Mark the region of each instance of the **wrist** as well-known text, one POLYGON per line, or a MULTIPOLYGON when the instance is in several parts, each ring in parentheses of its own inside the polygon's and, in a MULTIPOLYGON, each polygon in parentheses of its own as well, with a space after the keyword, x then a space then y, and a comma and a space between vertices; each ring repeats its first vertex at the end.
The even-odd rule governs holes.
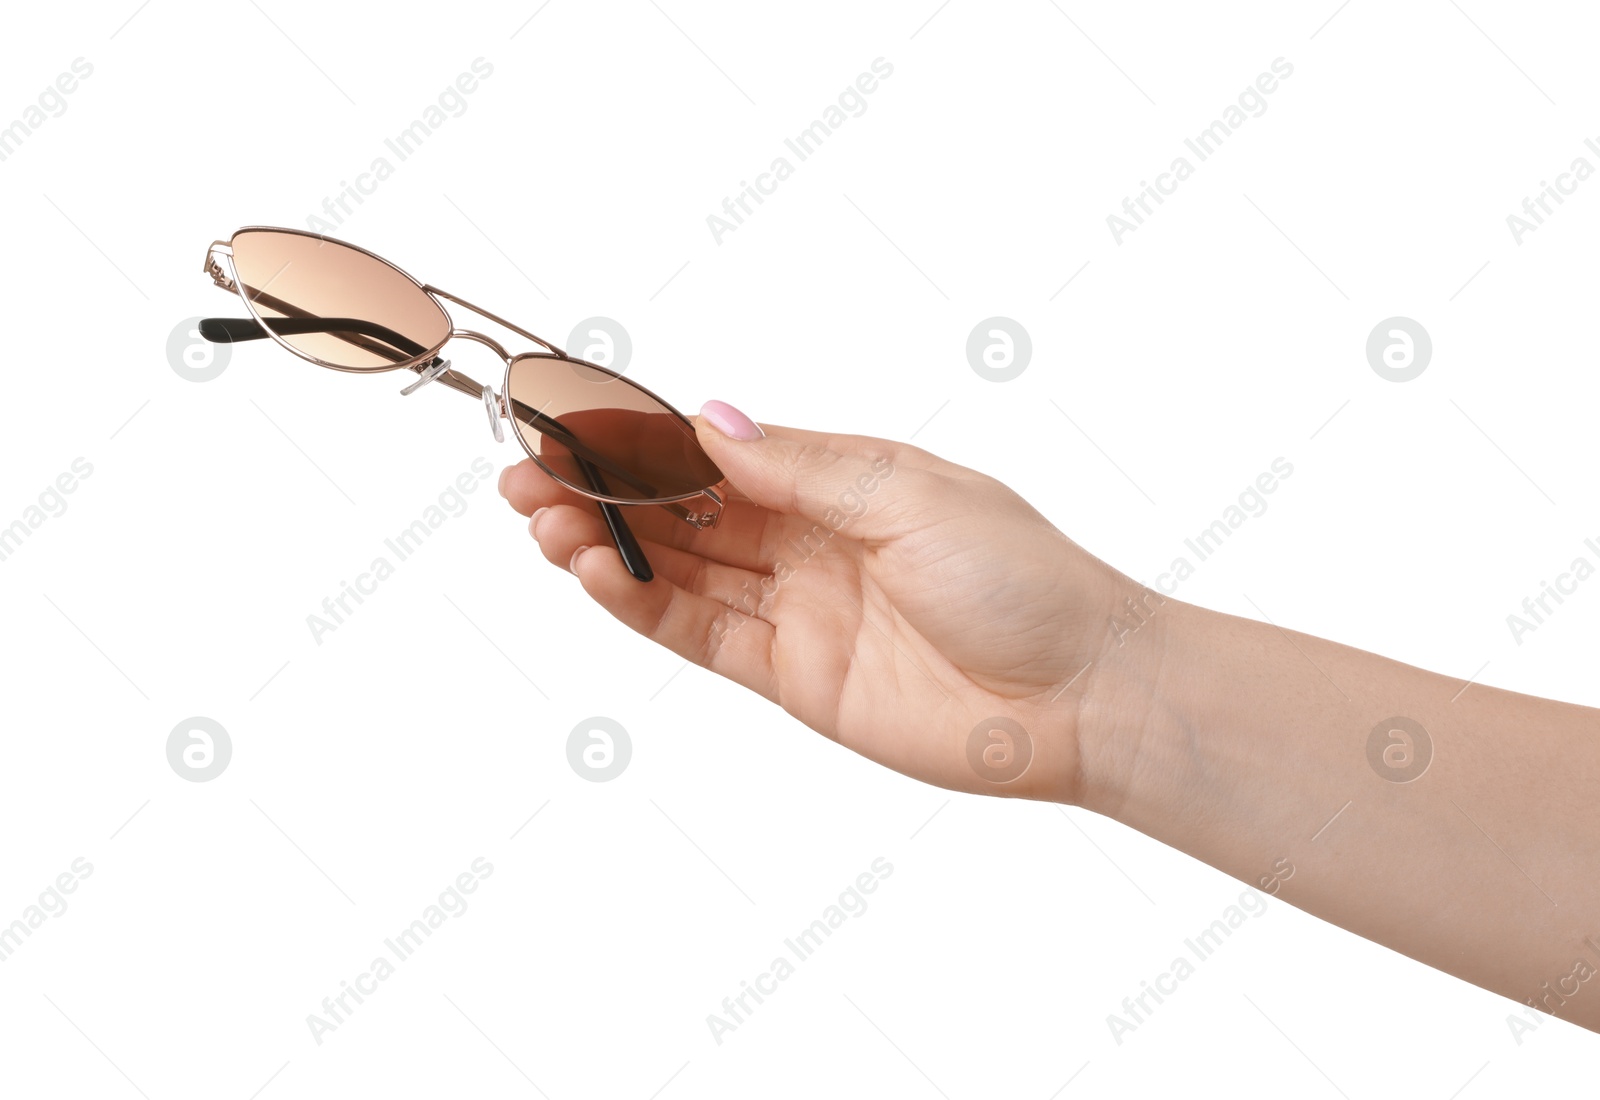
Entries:
POLYGON ((1071 802, 1110 817, 1122 819, 1126 808, 1152 784, 1176 778, 1192 763, 1193 747, 1184 731, 1193 727, 1189 718, 1202 703, 1195 693, 1218 686, 1198 684, 1195 670, 1198 641, 1211 635, 1221 615, 1126 581, 1107 624, 1105 638, 1080 701, 1078 728, 1079 774, 1071 802))

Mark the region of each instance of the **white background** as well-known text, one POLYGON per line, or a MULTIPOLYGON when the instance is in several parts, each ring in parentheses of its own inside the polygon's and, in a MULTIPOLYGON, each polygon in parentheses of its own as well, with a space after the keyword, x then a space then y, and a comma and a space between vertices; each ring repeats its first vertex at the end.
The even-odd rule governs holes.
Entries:
MULTIPOLYGON (((0 967, 0 1089, 19 1095, 939 1096, 1161 1096, 1205 1082, 1237 1095, 1520 1097, 1593 1082, 1596 1037, 1557 1021, 1514 1039, 1514 1005, 1272 901, 1119 1045, 1106 1023, 1237 898, 1244 886, 1107 820, 1046 804, 948 795, 869 764, 615 624, 541 557, 490 481, 320 646, 305 622, 482 455, 498 470, 522 452, 493 442, 478 408, 438 386, 397 401, 401 378, 328 373, 268 345, 239 346, 217 379, 196 384, 168 363, 168 336, 189 317, 243 313, 199 271, 207 244, 245 224, 304 226, 480 56, 494 73, 334 231, 562 343, 583 317, 615 317, 634 341, 633 375, 687 410, 721 397, 765 421, 902 438, 1007 480, 1088 549, 1148 583, 1280 455, 1294 476, 1178 593, 1183 600, 1300 628, 1459 677, 1592 705, 1600 582, 1590 582, 1518 645, 1505 619, 1600 535, 1594 499, 1594 261, 1600 182, 1589 181, 1519 244, 1505 219, 1600 135, 1593 15, 1572 4, 1087 5, 1075 2, 717 5, 688 0, 376 8, 278 1, 127 3, 9 10, 0 120, 16 119, 79 56, 94 72, 0 166, 8 349, 0 525, 15 521, 80 456, 93 471, 0 567, 6 715, 0 782, 0 923, 17 919, 80 856, 94 872, 0 967), (1293 77, 1137 231, 1116 243, 1105 219, 1282 56, 1293 77), (445 926, 319 1045, 306 1020, 481 855, 495 870, 445 926), (881 56, 894 75, 737 230, 717 241, 705 220, 881 56), (720 1045, 706 1022, 880 856, 894 868, 855 916, 720 1045), (1399 314, 1432 334, 1430 367, 1403 385, 1378 377, 1363 349, 1375 324, 1399 314), (1034 357, 1014 382, 979 378, 964 350, 974 325, 998 314, 1028 329, 1034 357), (189 783, 166 760, 168 732, 193 715, 223 724, 234 754, 220 778, 189 783), (568 733, 593 715, 622 723, 634 752, 621 777, 595 784, 568 765, 568 733)), ((498 373, 487 350, 464 344, 455 364, 480 379, 498 373)))

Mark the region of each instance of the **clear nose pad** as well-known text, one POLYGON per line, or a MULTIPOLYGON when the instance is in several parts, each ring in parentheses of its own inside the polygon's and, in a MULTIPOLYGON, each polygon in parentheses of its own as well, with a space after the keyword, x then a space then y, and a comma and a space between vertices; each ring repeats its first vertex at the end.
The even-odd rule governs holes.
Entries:
POLYGON ((437 358, 420 372, 417 380, 401 390, 401 395, 409 395, 450 369, 450 361, 435 357, 437 358))
POLYGON ((496 442, 504 443, 504 435, 500 422, 502 404, 490 385, 484 385, 482 389, 482 395, 485 408, 496 442))

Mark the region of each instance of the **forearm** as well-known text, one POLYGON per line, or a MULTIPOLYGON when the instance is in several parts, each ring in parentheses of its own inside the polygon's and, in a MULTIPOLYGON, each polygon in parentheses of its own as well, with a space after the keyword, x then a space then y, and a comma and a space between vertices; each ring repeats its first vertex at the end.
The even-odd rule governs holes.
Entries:
POLYGON ((1109 678, 1124 677, 1117 698, 1088 727, 1096 731, 1084 746, 1085 804, 1318 916, 1439 969, 1589 1028, 1600 1026, 1600 711, 1473 685, 1317 638, 1172 601, 1161 610, 1107 662, 1109 678), (1404 783, 1424 756, 1387 733, 1397 715, 1421 724, 1432 744, 1426 771, 1404 783))

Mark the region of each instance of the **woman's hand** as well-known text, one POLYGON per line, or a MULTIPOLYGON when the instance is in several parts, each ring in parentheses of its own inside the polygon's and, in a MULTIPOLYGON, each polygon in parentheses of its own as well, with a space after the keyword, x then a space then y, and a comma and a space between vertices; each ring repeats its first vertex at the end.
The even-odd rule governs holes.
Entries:
MULTIPOLYGON (((709 404, 696 422, 701 443, 736 488, 717 529, 697 532, 660 508, 634 510, 657 578, 642 585, 627 574, 595 510, 526 462, 507 470, 500 486, 554 563, 571 566, 590 595, 623 622, 685 657, 762 693, 820 732, 907 775, 954 789, 1072 802, 1105 814, 1342 927, 1545 1012, 1600 1031, 1600 949, 1600 736, 1600 712, 1442 676, 1321 639, 1160 598, 1082 551, 1003 484, 905 445, 754 425, 727 405, 709 404), (1405 736, 1422 770, 1396 774, 1383 745, 1405 736)), ((1539 1022, 1531 1010, 1507 1018, 1514 1039, 1539 1022)))
POLYGON ((657 575, 645 585, 628 575, 595 507, 525 460, 502 473, 500 492, 524 515, 547 560, 575 573, 589 594, 620 621, 685 658, 759 692, 823 735, 911 777, 958 790, 1075 802, 1082 798, 1084 717, 1117 708, 1100 690, 1099 658, 1118 642, 1112 615, 1129 619, 1123 601, 1139 587, 1075 545, 1016 494, 993 479, 901 443, 768 426, 765 432, 732 407, 712 401, 695 421, 700 442, 734 487, 717 528, 699 532, 659 507, 630 508, 627 515, 657 575))

